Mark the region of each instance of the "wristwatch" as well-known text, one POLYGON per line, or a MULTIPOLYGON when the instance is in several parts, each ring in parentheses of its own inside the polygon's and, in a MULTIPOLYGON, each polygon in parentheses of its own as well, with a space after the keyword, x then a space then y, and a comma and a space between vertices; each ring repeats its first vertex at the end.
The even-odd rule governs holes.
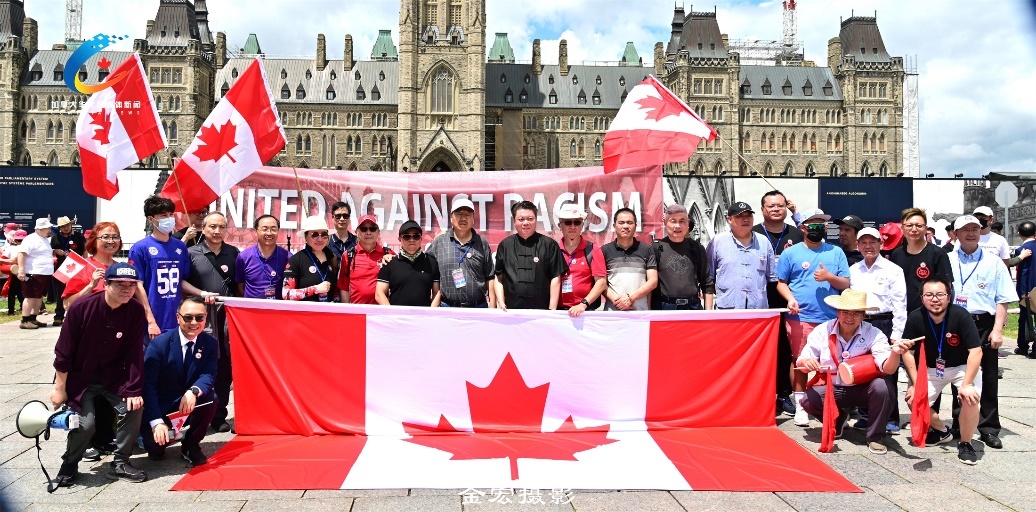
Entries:
POLYGON ((202 392, 200 388, 196 386, 191 386, 190 390, 196 397, 201 396, 202 392))
POLYGON ((581 300, 580 303, 587 307, 589 307, 589 303, 588 302, 585 298, 581 300))

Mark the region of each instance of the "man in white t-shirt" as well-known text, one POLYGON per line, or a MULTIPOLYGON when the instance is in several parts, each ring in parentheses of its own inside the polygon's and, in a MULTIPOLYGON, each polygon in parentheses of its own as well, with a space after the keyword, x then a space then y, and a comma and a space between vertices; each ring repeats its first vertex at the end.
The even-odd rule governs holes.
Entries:
POLYGON ((995 219, 992 209, 987 206, 980 206, 974 210, 973 214, 979 221, 981 225, 981 233, 979 246, 987 255, 994 256, 1002 260, 1007 264, 1010 257, 1011 249, 1005 237, 991 231, 991 226, 995 219))
POLYGON ((51 284, 51 279, 54 272, 53 255, 53 250, 48 239, 52 225, 48 218, 41 218, 36 220, 35 231, 24 238, 19 248, 17 259, 19 267, 16 278, 22 281, 24 297, 22 310, 23 314, 20 329, 34 329, 49 325, 35 320, 42 307, 43 298, 51 284))

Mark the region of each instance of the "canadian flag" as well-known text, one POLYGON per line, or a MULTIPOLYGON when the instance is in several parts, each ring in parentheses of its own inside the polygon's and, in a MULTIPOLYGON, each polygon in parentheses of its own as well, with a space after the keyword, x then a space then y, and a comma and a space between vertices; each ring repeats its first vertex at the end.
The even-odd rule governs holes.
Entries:
POLYGON ((560 312, 478 310, 341 305, 227 298, 226 303, 234 364, 236 437, 173 487, 177 490, 226 489, 509 488, 796 490, 859 490, 774 426, 773 405, 778 310, 659 314, 587 312, 576 320, 560 312), (304 346, 286 340, 306 340, 304 346))
POLYGON ((712 141, 719 134, 679 98, 652 76, 648 77, 630 91, 605 136, 603 151, 603 165, 606 173, 619 169, 644 166, 660 166, 666 163, 684 161, 693 155, 701 139, 712 141))
POLYGON ((267 162, 285 146, 286 139, 275 104, 269 88, 261 60, 257 58, 244 72, 210 113, 164 186, 160 195, 172 199, 178 211, 186 206, 188 212, 196 211, 213 202, 222 194, 267 162))
POLYGON ((92 274, 96 269, 96 267, 77 253, 73 251, 69 251, 63 263, 55 269, 54 277, 67 285, 81 280, 84 284, 77 288, 81 289, 91 282, 92 274))
POLYGON ((76 140, 79 148, 84 190, 91 195, 110 200, 119 190, 117 179, 118 172, 166 147, 165 133, 160 127, 159 116, 152 99, 151 90, 138 55, 134 53, 109 76, 109 81, 121 77, 114 85, 91 95, 84 106, 76 125, 76 140))

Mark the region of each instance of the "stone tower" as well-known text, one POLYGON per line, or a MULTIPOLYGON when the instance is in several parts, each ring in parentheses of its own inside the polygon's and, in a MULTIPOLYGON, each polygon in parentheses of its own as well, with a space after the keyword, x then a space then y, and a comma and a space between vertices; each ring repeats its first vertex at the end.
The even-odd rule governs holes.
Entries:
MULTIPOLYGON (((25 17, 24 6, 22 0, 0 0, 0 9, 6 16, 0 17, 0 125, 8 128, 0 132, 0 164, 9 161, 17 161, 21 151, 15 129, 21 119, 21 115, 18 108, 20 78, 31 55, 23 46, 23 30, 30 20, 25 17)), ((36 24, 32 20, 31 27, 35 30, 36 24)))
POLYGON ((455 171, 480 170, 485 167, 484 145, 487 122, 484 111, 486 82, 485 61, 486 49, 485 0, 402 0, 400 12, 399 84, 397 168, 409 171, 455 171))

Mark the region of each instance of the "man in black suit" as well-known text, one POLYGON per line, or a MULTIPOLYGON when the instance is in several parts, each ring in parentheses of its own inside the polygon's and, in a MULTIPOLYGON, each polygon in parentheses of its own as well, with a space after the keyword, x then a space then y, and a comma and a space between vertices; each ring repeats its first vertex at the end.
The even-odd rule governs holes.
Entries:
POLYGON ((160 460, 164 457, 165 447, 176 439, 166 415, 178 412, 190 414, 183 426, 190 426, 182 440, 182 455, 193 466, 203 465, 208 460, 199 447, 218 406, 218 400, 213 390, 216 379, 219 352, 217 339, 204 331, 206 320, 206 307, 202 297, 191 296, 182 300, 177 313, 178 329, 171 330, 153 339, 147 349, 144 359, 144 419, 150 426, 152 434, 143 436, 150 460, 160 460))

